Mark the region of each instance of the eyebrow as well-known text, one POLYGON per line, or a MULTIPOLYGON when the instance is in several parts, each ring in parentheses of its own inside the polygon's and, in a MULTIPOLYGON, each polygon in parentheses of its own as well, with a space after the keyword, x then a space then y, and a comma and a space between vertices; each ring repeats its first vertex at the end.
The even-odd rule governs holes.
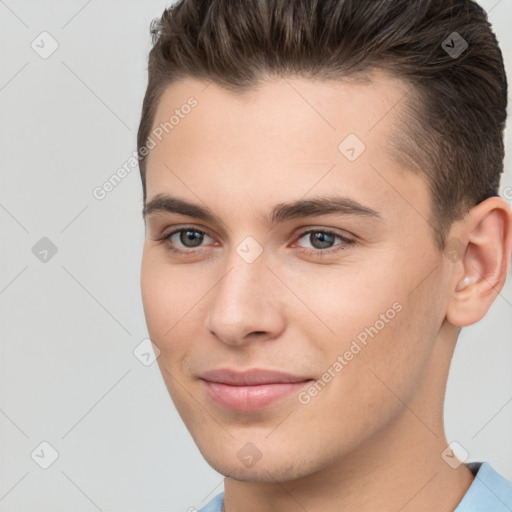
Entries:
MULTIPOLYGON (((343 215, 355 215, 369 217, 382 220, 380 213, 349 198, 335 195, 327 195, 286 203, 280 203, 275 206, 265 220, 269 226, 292 219, 332 214, 343 215)), ((180 214, 200 220, 224 225, 223 221, 207 207, 200 206, 179 198, 164 194, 158 194, 143 206, 143 215, 144 219, 152 214, 163 212, 180 214)))

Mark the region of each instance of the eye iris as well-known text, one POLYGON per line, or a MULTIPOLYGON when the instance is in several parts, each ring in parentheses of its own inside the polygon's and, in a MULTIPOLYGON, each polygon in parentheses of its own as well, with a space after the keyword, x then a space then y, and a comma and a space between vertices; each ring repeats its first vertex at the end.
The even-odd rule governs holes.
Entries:
POLYGON ((334 241, 334 235, 326 233, 320 232, 314 232, 310 234, 310 239, 312 243, 313 246, 320 249, 327 248, 331 245, 330 244, 334 241), (320 247, 316 247, 315 243, 320 242, 320 247), (322 245, 325 244, 327 245, 322 245))
POLYGON ((204 235, 198 231, 192 230, 183 230, 180 234, 180 242, 184 244, 185 246, 190 247, 195 247, 201 244, 204 235), (186 244, 191 240, 192 245, 186 244))

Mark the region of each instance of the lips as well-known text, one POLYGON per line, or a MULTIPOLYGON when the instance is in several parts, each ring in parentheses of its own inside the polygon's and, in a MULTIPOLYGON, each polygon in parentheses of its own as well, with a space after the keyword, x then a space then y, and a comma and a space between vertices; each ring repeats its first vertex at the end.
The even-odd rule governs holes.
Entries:
POLYGON ((227 369, 219 369, 203 373, 200 379, 204 384, 205 391, 208 397, 223 408, 237 411, 252 412, 262 410, 277 401, 299 392, 301 388, 311 383, 314 379, 306 377, 293 375, 284 372, 258 369, 253 369, 243 372, 237 372, 227 369))
POLYGON ((242 372, 238 372, 227 369, 218 369, 205 372, 201 376, 202 379, 212 382, 227 384, 234 386, 250 386, 266 384, 285 383, 291 383, 302 382, 307 380, 311 380, 311 377, 303 376, 296 376, 284 372, 261 369, 252 369, 242 372))

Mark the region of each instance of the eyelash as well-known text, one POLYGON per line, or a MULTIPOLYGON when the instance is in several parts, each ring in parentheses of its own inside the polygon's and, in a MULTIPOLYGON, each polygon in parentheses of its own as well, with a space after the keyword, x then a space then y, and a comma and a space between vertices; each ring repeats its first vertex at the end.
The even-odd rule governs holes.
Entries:
MULTIPOLYGON (((310 256, 320 258, 325 255, 329 255, 341 252, 357 242, 353 239, 347 238, 334 231, 327 229, 310 228, 297 235, 297 240, 298 240, 311 233, 321 233, 334 236, 339 239, 342 243, 336 245, 332 248, 324 249, 314 249, 300 248, 300 250, 310 256)), ((188 249, 184 250, 176 248, 170 241, 171 237, 179 233, 186 231, 191 231, 212 237, 205 231, 195 228, 192 226, 183 226, 156 240, 164 243, 167 249, 176 254, 197 254, 202 252, 203 248, 195 249, 188 249)))

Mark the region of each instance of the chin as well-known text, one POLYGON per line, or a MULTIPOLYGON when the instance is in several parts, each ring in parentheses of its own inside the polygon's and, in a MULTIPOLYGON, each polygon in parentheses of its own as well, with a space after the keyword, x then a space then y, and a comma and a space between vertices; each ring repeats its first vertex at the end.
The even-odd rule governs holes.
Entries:
POLYGON ((234 480, 241 481, 276 483, 276 481, 283 482, 295 480, 308 475, 314 471, 311 467, 311 463, 301 460, 296 460, 296 452, 292 451, 289 461, 283 460, 283 458, 275 453, 271 456, 262 455, 260 459, 252 465, 246 465, 237 457, 236 453, 232 456, 228 456, 225 451, 219 454, 208 453, 201 451, 202 455, 210 466, 219 473, 234 480))

